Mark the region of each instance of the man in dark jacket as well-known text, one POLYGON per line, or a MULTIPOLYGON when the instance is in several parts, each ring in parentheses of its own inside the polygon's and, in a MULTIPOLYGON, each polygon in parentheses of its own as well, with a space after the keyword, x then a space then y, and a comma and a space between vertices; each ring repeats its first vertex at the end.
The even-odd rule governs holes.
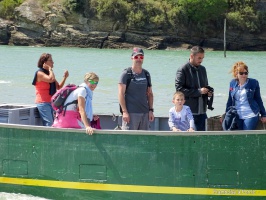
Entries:
POLYGON ((197 46, 193 46, 191 50, 189 62, 182 66, 177 70, 175 81, 175 85, 176 91, 182 91, 185 95, 185 101, 186 99, 185 105, 189 106, 193 114, 194 119, 197 132, 198 131, 206 131, 206 123, 207 115, 206 113, 208 100, 208 96, 212 96, 213 94, 208 88, 208 81, 206 69, 205 67, 201 65, 204 58, 204 48, 197 46))

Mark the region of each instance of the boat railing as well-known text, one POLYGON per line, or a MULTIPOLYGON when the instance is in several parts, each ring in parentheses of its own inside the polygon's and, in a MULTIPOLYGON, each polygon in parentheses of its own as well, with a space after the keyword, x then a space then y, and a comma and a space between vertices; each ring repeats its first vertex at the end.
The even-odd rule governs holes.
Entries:
MULTIPOLYGON (((19 124, 25 125, 42 126, 42 122, 36 105, 12 104, 0 104, 0 123, 19 124)), ((100 120, 102 129, 118 130, 121 129, 122 121, 122 116, 113 114, 111 115, 100 114, 100 120)), ((155 117, 154 121, 150 123, 150 131, 169 131, 168 121, 168 117, 155 117)), ((221 116, 215 116, 207 119, 206 121, 207 131, 223 131, 222 126, 220 120, 221 116)), ((266 127, 263 123, 259 122, 256 130, 265 130, 266 127)))

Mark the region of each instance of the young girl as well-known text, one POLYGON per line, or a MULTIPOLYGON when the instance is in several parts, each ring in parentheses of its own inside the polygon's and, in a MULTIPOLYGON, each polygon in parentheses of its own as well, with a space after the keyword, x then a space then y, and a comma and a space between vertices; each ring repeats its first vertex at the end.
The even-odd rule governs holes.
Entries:
POLYGON ((176 92, 173 97, 172 103, 173 102, 175 106, 170 109, 169 112, 169 118, 168 123, 171 131, 194 131, 194 126, 195 128, 193 116, 191 110, 189 106, 184 105, 185 101, 185 98, 183 93, 181 92, 176 92))

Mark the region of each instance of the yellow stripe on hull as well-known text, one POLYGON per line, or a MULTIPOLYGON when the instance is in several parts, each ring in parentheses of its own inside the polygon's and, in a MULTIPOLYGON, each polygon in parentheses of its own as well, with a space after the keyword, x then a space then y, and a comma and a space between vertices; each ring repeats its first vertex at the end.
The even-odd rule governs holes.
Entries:
POLYGON ((190 195, 204 195, 227 196, 266 196, 266 190, 259 190, 237 189, 232 189, 210 188, 203 188, 181 187, 175 187, 155 186, 133 185, 108 184, 98 183, 69 182, 65 181, 58 181, 44 180, 30 179, 16 178, 0 177, 0 183, 5 184, 11 184, 27 186, 49 187, 56 188, 72 189, 81 190, 89 190, 117 192, 127 192, 142 193, 165 194, 190 195))

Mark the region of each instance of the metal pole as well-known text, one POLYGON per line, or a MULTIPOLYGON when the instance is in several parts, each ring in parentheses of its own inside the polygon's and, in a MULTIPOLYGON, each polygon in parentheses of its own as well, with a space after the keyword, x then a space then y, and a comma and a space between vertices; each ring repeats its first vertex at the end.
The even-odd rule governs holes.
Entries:
POLYGON ((224 20, 224 57, 226 57, 226 17, 224 20))

